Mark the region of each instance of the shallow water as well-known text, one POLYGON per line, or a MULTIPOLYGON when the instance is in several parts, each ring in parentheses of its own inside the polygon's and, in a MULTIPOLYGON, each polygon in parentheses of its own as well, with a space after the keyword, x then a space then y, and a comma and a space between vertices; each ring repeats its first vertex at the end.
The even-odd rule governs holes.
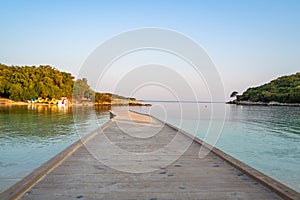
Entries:
POLYGON ((71 144, 80 139, 80 136, 87 134, 99 127, 109 119, 108 111, 111 107, 82 107, 74 108, 38 105, 27 105, 25 106, 0 106, 0 190, 1 192, 15 183, 48 160, 71 144))

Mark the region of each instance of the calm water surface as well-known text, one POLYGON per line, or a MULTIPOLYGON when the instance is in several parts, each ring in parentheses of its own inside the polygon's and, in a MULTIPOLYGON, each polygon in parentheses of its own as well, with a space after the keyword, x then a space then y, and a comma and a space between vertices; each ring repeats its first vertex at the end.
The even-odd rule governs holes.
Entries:
POLYGON ((0 106, 0 191, 5 190, 58 153, 80 138, 78 134, 83 135, 87 134, 99 127, 109 119, 108 111, 111 107, 90 107, 66 108, 61 108, 56 106, 28 105, 24 106, 0 106))

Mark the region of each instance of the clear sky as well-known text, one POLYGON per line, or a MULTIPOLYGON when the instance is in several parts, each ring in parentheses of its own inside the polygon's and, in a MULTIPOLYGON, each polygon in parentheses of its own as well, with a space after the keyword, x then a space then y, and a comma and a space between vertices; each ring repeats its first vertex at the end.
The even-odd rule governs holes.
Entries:
POLYGON ((155 27, 171 29, 187 35, 201 45, 207 52, 215 64, 223 80, 227 96, 234 90, 242 92, 249 87, 259 85, 281 75, 294 73, 300 70, 300 0, 237 0, 177 1, 171 0, 103 1, 22 1, 8 1, 0 0, 0 62, 9 65, 30 65, 49 64, 61 70, 77 75, 81 66, 90 53, 99 45, 106 40, 122 32, 138 28, 149 27, 155 27))

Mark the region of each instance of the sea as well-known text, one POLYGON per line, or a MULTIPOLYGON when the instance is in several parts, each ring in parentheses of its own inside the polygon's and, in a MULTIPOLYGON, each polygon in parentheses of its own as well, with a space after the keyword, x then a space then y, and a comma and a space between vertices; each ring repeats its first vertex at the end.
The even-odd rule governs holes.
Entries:
POLYGON ((207 142, 267 175, 300 192, 300 107, 270 106, 251 106, 231 105, 220 102, 216 103, 208 102, 179 102, 151 101, 152 107, 140 106, 133 107, 103 106, 61 107, 46 105, 0 106, 0 192, 10 187, 48 160, 85 135, 100 127, 109 120, 109 109, 129 109, 139 112, 153 115, 160 119, 176 126, 207 142))

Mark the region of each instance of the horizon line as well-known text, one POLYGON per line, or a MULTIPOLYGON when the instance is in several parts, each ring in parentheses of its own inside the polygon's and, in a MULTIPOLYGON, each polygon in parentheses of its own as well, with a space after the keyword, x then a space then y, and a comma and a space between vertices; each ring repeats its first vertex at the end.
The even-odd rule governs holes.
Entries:
POLYGON ((181 101, 177 100, 143 100, 141 101, 148 102, 173 102, 188 103, 226 103, 226 101, 201 101, 185 100, 181 101))

